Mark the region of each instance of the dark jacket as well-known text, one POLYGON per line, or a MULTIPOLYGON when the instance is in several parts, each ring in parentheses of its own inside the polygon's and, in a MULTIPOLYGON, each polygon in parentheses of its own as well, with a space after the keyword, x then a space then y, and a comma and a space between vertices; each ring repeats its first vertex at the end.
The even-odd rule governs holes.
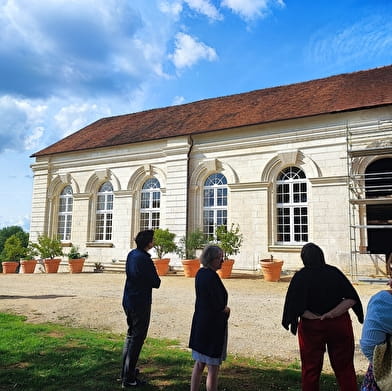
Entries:
POLYGON ((290 329, 293 334, 296 334, 299 318, 307 310, 319 315, 328 312, 338 305, 344 299, 352 299, 357 302, 352 308, 357 316, 359 322, 363 324, 363 308, 359 296, 351 283, 343 273, 337 267, 326 264, 316 268, 304 267, 294 275, 290 283, 286 296, 283 313, 282 324, 286 329, 290 329))
POLYGON ((135 310, 143 308, 148 305, 151 305, 152 299, 152 288, 159 288, 161 281, 157 273, 150 254, 143 250, 139 249, 135 249, 130 251, 127 257, 126 266, 126 280, 123 298, 123 305, 124 309, 135 310))
POLYGON ((210 357, 220 358, 222 354, 227 326, 228 316, 223 311, 227 305, 228 299, 228 294, 220 278, 216 272, 208 268, 202 267, 198 272, 195 279, 196 299, 189 343, 189 347, 197 351, 210 357))

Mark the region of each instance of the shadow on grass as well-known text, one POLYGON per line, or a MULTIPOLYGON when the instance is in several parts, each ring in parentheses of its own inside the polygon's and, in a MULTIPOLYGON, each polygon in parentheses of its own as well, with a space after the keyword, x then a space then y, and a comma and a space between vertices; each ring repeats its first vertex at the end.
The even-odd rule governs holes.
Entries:
MULTIPOLYGON (((120 372, 123 336, 50 324, 27 324, 23 317, 0 313, 0 328, 2 336, 0 340, 0 391, 18 390, 29 391, 100 391, 121 390, 121 384, 116 381, 120 372)), ((284 363, 267 360, 259 360, 230 356, 222 367, 219 378, 219 391, 264 391, 275 390, 300 391, 300 371, 298 363, 284 363)), ((142 375, 150 383, 140 389, 147 391, 188 391, 192 368, 194 363, 188 350, 179 347, 176 341, 151 339, 146 339, 139 362, 142 375)), ((334 391, 338 389, 333 375, 323 374, 321 382, 323 391, 334 391)), ((205 383, 205 373, 202 381, 205 383)), ((204 385, 200 390, 205 390, 204 385)))

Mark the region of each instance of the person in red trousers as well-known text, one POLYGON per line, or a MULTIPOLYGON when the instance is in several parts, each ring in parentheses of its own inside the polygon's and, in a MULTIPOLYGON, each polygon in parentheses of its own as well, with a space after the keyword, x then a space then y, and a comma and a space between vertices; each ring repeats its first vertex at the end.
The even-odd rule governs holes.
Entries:
POLYGON ((363 308, 359 297, 353 286, 344 274, 336 267, 326 264, 322 249, 313 243, 308 243, 302 247, 301 256, 304 267, 293 276, 286 295, 282 320, 282 325, 296 335, 298 328, 298 337, 302 369, 302 391, 318 391, 320 377, 323 365, 324 354, 327 348, 329 358, 341 391, 357 391, 358 387, 354 365, 354 338, 352 324, 348 310, 352 308, 360 323, 363 323, 363 308))

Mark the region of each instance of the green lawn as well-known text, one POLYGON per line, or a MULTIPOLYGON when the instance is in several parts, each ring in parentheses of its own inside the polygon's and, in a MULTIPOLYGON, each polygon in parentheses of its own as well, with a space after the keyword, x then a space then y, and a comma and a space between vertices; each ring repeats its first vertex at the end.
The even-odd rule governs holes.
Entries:
MULTIPOLYGON (((98 391, 121 390, 120 384, 115 380, 119 376, 123 336, 84 329, 66 327, 54 324, 34 324, 26 323, 24 317, 0 313, 0 390, 47 391, 98 391)), ((222 365, 219 390, 236 391, 300 390, 300 369, 298 361, 290 364, 265 360, 257 360, 234 356, 229 356, 228 360, 222 365)), ((140 368, 150 384, 140 389, 149 390, 188 391, 193 361, 190 356, 190 352, 179 347, 176 341, 153 339, 149 338, 144 345, 140 359, 140 368)), ((336 391, 337 387, 334 376, 326 374, 322 377, 322 391, 336 391)))

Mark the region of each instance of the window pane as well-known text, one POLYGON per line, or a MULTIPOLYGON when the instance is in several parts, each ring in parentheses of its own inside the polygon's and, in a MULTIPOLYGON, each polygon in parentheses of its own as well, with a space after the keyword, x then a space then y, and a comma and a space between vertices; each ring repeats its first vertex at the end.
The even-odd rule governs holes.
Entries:
POLYGON ((213 210, 205 210, 203 213, 203 231, 205 235, 210 236, 208 235, 213 235, 214 231, 214 214, 213 210))
POLYGON ((141 192, 141 202, 140 221, 140 225, 141 229, 155 229, 159 228, 160 220, 160 202, 161 196, 160 185, 159 181, 155 178, 150 178, 143 184, 141 192))
POLYGON ((307 185, 305 173, 299 167, 288 167, 281 171, 277 178, 276 188, 277 196, 277 240, 280 242, 285 242, 289 244, 307 241, 307 233, 308 229, 307 222, 307 206, 299 207, 299 204, 306 204, 307 200, 307 185))
POLYGON ((147 213, 141 213, 140 218, 140 226, 141 230, 147 230, 149 225, 149 214, 147 213))
POLYGON ((97 210, 104 210, 105 208, 105 196, 103 195, 98 195, 97 200, 97 210))
POLYGON ((62 191, 59 197, 58 222, 57 232, 58 236, 61 241, 70 240, 71 235, 72 221, 72 216, 73 196, 72 187, 68 184, 62 191))
POLYGON ((223 189, 217 189, 217 205, 220 206, 226 206, 227 204, 227 189, 225 188, 223 189))
POLYGON ((106 196, 106 210, 112 210, 113 208, 113 196, 114 195, 110 194, 106 196))
POLYGON ((159 208, 160 206, 160 192, 153 192, 153 200, 152 207, 155 208, 159 208))
POLYGON ((207 178, 204 184, 203 195, 203 204, 204 208, 203 215, 203 232, 209 237, 213 238, 215 229, 218 226, 223 224, 227 226, 227 214, 228 196, 227 179, 222 173, 214 173, 207 178))
POLYGON ((205 189, 204 192, 204 206, 207 207, 212 207, 214 204, 214 193, 213 189, 205 189))
POLYGON ((153 212, 152 215, 152 222, 151 229, 155 229, 159 228, 160 217, 160 213, 158 212, 153 212))
POLYGON ((148 208, 149 204, 149 195, 150 197, 149 193, 141 193, 141 208, 143 209, 148 208))

